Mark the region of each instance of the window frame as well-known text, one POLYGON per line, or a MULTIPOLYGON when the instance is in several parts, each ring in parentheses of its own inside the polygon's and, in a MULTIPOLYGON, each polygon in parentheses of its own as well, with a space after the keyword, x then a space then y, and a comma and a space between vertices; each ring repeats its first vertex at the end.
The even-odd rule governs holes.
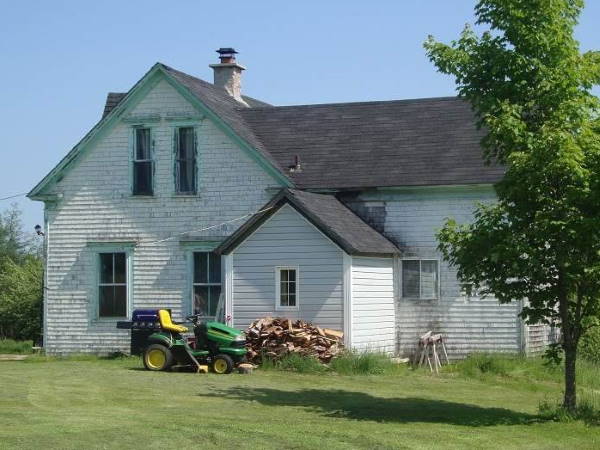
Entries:
POLYGON ((194 196, 198 195, 198 179, 199 175, 198 166, 198 128, 196 125, 181 123, 173 127, 173 147, 172 151, 173 159, 173 171, 174 195, 179 196, 194 196), (194 167, 193 174, 194 178, 193 183, 193 191, 180 191, 179 188, 179 163, 180 159, 178 158, 180 137, 180 129, 188 128, 192 130, 193 134, 193 155, 194 167))
POLYGON ((132 125, 130 141, 130 186, 131 195, 135 197, 155 197, 155 173, 156 169, 155 158, 155 146, 154 131, 152 127, 145 124, 132 125), (136 164, 141 162, 150 162, 151 166, 151 193, 135 193, 135 168, 136 164), (137 159, 137 132, 142 129, 149 129, 150 151, 149 153, 150 159, 140 160, 137 159))
POLYGON ((441 266, 439 258, 430 258, 408 257, 406 258, 400 258, 399 261, 398 271, 399 275, 399 298, 411 300, 428 301, 438 301, 441 297, 441 266), (404 261, 419 261, 419 297, 411 296, 404 296, 404 278, 403 265, 404 261), (434 297, 422 297, 422 261, 435 262, 437 267, 436 296, 434 297))
POLYGON ((127 319, 131 317, 133 301, 133 283, 134 261, 134 251, 135 243, 123 242, 125 243, 88 243, 88 248, 90 249, 94 263, 92 265, 94 272, 92 279, 94 283, 90 293, 92 299, 90 311, 90 320, 94 323, 113 323, 120 320, 127 319), (126 281, 126 316, 118 316, 102 317, 99 315, 100 303, 100 253, 125 253, 126 281))
MULTIPOLYGON (((196 286, 207 286, 205 287, 218 286, 221 288, 220 295, 224 295, 223 264, 223 260, 221 256, 217 255, 220 259, 220 283, 210 283, 210 258, 207 257, 208 283, 196 283, 194 279, 195 273, 195 253, 202 253, 206 254, 215 253, 214 248, 192 248, 189 253, 190 265, 190 282, 189 286, 190 292, 190 310, 191 314, 195 313, 194 309, 195 303, 194 298, 196 286)), ((212 317, 216 319, 216 316, 204 316, 210 318, 212 317)), ((217 307, 218 305, 218 299, 217 301, 217 307)))
POLYGON ((300 282, 300 275, 299 266, 287 265, 289 266, 275 266, 275 311, 298 311, 300 302, 300 292, 299 288, 300 282), (294 306, 287 306, 281 305, 281 270, 295 270, 296 274, 295 287, 295 295, 296 301, 294 306))

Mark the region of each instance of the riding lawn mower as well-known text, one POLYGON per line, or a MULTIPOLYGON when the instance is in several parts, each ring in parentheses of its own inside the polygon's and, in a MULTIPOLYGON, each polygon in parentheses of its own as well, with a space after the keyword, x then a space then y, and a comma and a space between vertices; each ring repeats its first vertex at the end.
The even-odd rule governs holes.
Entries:
POLYGON ((240 363, 244 360, 246 353, 244 332, 215 321, 204 321, 202 316, 198 314, 187 316, 186 320, 194 325, 194 338, 187 338, 181 335, 189 331, 187 327, 172 322, 170 312, 165 309, 153 309, 151 310, 134 310, 131 324, 132 334, 134 329, 144 328, 150 331, 143 346, 143 351, 142 355, 145 368, 154 371, 169 370, 173 367, 190 367, 199 372, 205 371, 208 366, 217 374, 228 374, 240 363))

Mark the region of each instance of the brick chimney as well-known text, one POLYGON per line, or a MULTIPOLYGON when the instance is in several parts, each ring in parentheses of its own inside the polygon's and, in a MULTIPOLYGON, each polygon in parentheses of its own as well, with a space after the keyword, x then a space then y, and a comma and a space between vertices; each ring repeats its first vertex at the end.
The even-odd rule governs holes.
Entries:
POLYGON ((221 48, 216 51, 219 55, 220 63, 216 64, 211 64, 210 66, 214 71, 214 85, 225 89, 229 95, 239 102, 247 106, 246 102, 242 99, 241 88, 241 78, 242 72, 246 68, 237 63, 235 55, 238 53, 232 48, 221 48))

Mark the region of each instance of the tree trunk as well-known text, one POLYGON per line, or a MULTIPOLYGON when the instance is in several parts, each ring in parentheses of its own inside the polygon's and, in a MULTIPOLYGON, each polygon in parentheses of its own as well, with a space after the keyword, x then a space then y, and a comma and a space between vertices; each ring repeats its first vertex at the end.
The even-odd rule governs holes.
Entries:
POLYGON ((575 345, 569 345, 565 341, 564 351, 565 349, 565 389, 564 394, 563 407, 571 413, 575 412, 577 403, 576 390, 576 358, 577 350, 575 345))

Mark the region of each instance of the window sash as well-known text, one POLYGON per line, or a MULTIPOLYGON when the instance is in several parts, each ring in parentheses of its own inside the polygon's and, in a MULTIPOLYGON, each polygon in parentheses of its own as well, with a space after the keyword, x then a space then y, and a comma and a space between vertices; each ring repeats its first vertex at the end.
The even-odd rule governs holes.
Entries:
POLYGON ((123 252, 102 252, 98 254, 99 262, 98 295, 98 317, 102 318, 127 317, 128 292, 128 281, 127 254, 123 252))
POLYGON ((406 259, 401 261, 401 279, 402 283, 401 288, 403 298, 414 298, 426 300, 431 299, 438 299, 440 295, 440 286, 439 261, 434 259, 406 259), (407 269, 408 263, 419 263, 412 268, 413 272, 410 277, 407 269), (418 295, 415 291, 415 286, 410 287, 406 284, 410 281, 417 283, 418 295))
POLYGON ((196 151, 197 145, 195 128, 191 127, 181 127, 176 129, 175 134, 175 168, 176 192, 186 194, 196 194, 196 173, 197 169, 196 162, 196 151))
POLYGON ((220 257, 213 252, 192 252, 192 308, 195 314, 201 312, 207 317, 215 317, 219 298, 222 293, 221 266, 220 257))
POLYGON ((133 172, 133 181, 132 185, 133 195, 153 195, 153 180, 154 164, 152 152, 152 145, 151 132, 150 128, 134 128, 134 137, 133 160, 132 168, 133 172))
POLYGON ((296 309, 298 306, 298 272, 297 268, 278 268, 277 285, 277 308, 290 309, 296 309))

